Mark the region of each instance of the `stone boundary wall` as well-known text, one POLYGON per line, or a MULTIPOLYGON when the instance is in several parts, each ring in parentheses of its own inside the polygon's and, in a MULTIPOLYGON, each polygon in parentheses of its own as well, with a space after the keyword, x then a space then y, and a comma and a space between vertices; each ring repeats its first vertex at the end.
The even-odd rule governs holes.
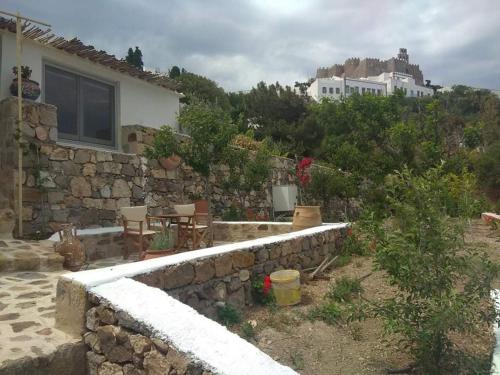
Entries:
POLYGON ((95 287, 90 290, 91 307, 86 313, 86 326, 89 331, 84 334, 84 342, 88 345, 87 359, 88 375, 104 374, 156 374, 201 375, 221 374, 230 375, 290 375, 298 374, 289 368, 278 363, 254 346, 215 322, 210 320, 159 290, 126 278, 95 287))
MULTIPOLYGON (((24 232, 29 235, 38 232, 50 232, 57 224, 70 222, 81 228, 115 226, 119 224, 119 209, 124 206, 147 204, 152 209, 170 209, 174 204, 190 202, 189 193, 203 193, 204 187, 203 179, 184 164, 173 171, 166 171, 155 161, 150 161, 136 153, 124 153, 113 150, 57 143, 57 109, 53 106, 25 100, 23 107, 24 124, 23 137, 29 146, 23 162, 23 222, 24 232)), ((0 102, 0 123, 1 141, 0 162, 3 167, 0 188, 0 209, 7 205, 10 211, 15 207, 15 174, 17 145, 15 141, 15 127, 17 112, 17 101, 13 98, 6 98, 0 102)), ((217 216, 238 200, 236 195, 223 189, 223 183, 228 172, 227 168, 219 167, 209 179, 213 187, 212 205, 217 216)), ((152 141, 154 134, 152 129, 139 126, 122 126, 122 133, 125 140, 132 139, 131 144, 123 143, 124 149, 141 153, 145 144, 152 141), (140 142, 132 140, 138 138, 140 142)), ((293 160, 282 158, 273 158, 274 167, 270 184, 289 184, 294 180, 290 172, 294 166, 293 160)), ((244 204, 256 211, 269 210, 271 206, 271 189, 267 186, 260 191, 248 193, 244 204)))
POLYGON ((101 269, 85 271, 63 275, 58 281, 56 301, 56 325, 61 329, 77 335, 82 332, 86 312, 89 308, 88 290, 93 287, 125 277, 139 281, 149 286, 161 289, 206 316, 212 318, 216 316, 216 307, 218 303, 229 303, 240 309, 252 303, 251 287, 252 279, 266 275, 276 270, 286 268, 301 269, 317 265, 323 260, 327 253, 339 252, 347 231, 348 224, 325 224, 320 226, 299 231, 193 251, 181 253, 175 255, 101 269))

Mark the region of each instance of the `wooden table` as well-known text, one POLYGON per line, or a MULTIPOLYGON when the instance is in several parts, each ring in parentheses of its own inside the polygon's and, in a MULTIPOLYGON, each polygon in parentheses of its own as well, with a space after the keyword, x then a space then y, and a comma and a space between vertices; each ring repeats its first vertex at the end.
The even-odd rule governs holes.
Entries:
POLYGON ((176 224, 178 228, 178 237, 177 242, 176 249, 182 248, 183 246, 187 244, 188 238, 185 234, 182 234, 183 231, 187 232, 191 228, 191 237, 194 238, 195 231, 195 227, 194 222, 195 214, 180 214, 175 213, 171 214, 165 214, 155 215, 155 216, 169 221, 169 228, 172 224, 176 224))

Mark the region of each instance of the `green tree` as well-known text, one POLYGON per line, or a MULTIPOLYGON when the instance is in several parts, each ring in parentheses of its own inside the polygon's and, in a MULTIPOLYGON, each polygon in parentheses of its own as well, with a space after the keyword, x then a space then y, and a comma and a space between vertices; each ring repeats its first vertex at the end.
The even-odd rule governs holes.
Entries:
MULTIPOLYGON (((447 193, 449 180, 443 177, 441 168, 432 168, 419 177, 407 169, 393 175, 388 186, 388 208, 393 214, 390 227, 382 232, 377 242, 376 265, 387 273, 390 283, 397 287, 396 296, 375 307, 375 312, 384 317, 387 332, 400 334, 405 344, 415 358, 422 374, 442 374, 450 363, 448 359, 453 349, 450 333, 475 333, 484 322, 492 323, 494 316, 484 303, 489 297, 491 282, 496 273, 496 267, 490 262, 485 254, 481 255, 474 249, 464 246, 463 239, 464 221, 448 219, 444 200, 451 196, 447 193)), ((462 200, 462 193, 457 198, 462 200)), ((459 204, 470 204, 465 201, 459 204)))
POLYGON ((144 66, 142 59, 143 56, 141 51, 137 45, 134 50, 130 47, 128 50, 127 56, 125 58, 126 62, 133 66, 142 71, 143 69, 143 64, 144 66))
POLYGON ((219 87, 215 82, 203 76, 188 72, 183 70, 179 76, 177 76, 176 80, 180 85, 180 91, 186 96, 182 101, 189 104, 201 101, 213 105, 218 106, 226 111, 230 109, 229 100, 223 88, 219 87))
POLYGON ((271 155, 265 143, 261 142, 256 151, 251 151, 247 149, 238 147, 227 148, 224 162, 229 168, 229 174, 224 183, 225 189, 229 191, 235 191, 239 200, 240 210, 243 210, 245 206, 245 197, 249 195, 252 191, 256 192, 262 190, 269 181, 272 166, 271 163, 271 155))
POLYGON ((172 66, 172 67, 169 71, 169 78, 173 79, 177 79, 181 74, 181 71, 179 67, 177 66, 172 66))

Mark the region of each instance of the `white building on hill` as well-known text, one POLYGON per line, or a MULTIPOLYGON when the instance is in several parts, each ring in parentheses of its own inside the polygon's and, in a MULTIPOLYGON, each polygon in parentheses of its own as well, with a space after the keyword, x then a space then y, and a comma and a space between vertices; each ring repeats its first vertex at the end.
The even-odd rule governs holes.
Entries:
POLYGON ((382 73, 377 76, 370 76, 366 78, 354 78, 333 76, 329 78, 318 78, 311 84, 307 90, 307 94, 315 100, 319 101, 324 98, 333 99, 340 99, 341 97, 348 96, 354 93, 382 96, 390 95, 398 90, 402 90, 406 97, 418 97, 429 96, 433 94, 433 89, 425 86, 417 85, 414 78, 410 75, 396 72, 389 73, 382 73))

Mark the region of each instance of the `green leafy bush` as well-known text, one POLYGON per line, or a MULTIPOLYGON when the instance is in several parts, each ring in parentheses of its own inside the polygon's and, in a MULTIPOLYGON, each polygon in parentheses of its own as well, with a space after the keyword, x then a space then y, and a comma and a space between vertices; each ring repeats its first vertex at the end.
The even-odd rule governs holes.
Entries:
POLYGON ((243 337, 247 338, 251 338, 255 337, 255 330, 253 325, 248 321, 245 321, 241 326, 241 330, 243 337))
POLYGON ((264 285, 264 277, 256 278, 252 283, 252 296, 254 301, 259 304, 264 305, 272 305, 275 301, 275 297, 272 290, 273 289, 265 290, 264 285))
POLYGON ((217 310, 218 320, 223 324, 227 326, 231 326, 235 324, 237 324, 241 322, 241 313, 233 306, 227 303, 222 306, 219 306, 217 310))
POLYGON ((308 317, 310 320, 314 320, 319 319, 330 325, 335 325, 342 317, 343 313, 341 307, 337 303, 332 301, 332 302, 325 303, 310 310, 308 317))
MULTIPOLYGON (((378 243, 375 260, 378 268, 386 271, 390 283, 397 287, 396 296, 376 305, 374 311, 385 319, 386 332, 400 334, 405 345, 416 360, 423 374, 441 374, 453 349, 450 332, 474 334, 482 324, 493 321, 494 315, 487 306, 492 280, 497 272, 497 267, 488 260, 487 256, 465 246, 463 242, 464 219, 449 219, 444 189, 448 189, 448 180, 440 168, 432 168, 419 177, 407 169, 395 174, 389 190, 388 209, 394 214, 378 243)), ((460 214, 467 212, 458 210, 460 214)))
POLYGON ((344 276, 333 285, 327 295, 327 297, 337 302, 351 302, 354 295, 361 293, 363 289, 359 280, 358 279, 354 279, 344 276))

